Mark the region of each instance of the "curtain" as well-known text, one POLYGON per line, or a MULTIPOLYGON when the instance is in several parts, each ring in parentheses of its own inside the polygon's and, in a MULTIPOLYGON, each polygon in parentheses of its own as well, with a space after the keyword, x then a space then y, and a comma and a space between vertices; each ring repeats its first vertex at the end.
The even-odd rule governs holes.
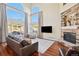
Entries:
POLYGON ((6 41, 7 30, 6 32, 7 25, 7 21, 6 14, 6 5, 2 3, 0 9, 1 7, 1 16, 0 21, 1 21, 0 26, 0 30, 1 34, 0 32, 1 37, 0 42, 1 43, 6 41))

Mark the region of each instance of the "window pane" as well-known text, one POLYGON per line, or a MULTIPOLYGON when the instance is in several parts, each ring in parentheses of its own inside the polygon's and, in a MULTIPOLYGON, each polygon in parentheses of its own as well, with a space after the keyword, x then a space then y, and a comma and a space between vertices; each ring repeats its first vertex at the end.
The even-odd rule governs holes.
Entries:
POLYGON ((23 10, 23 7, 21 3, 7 3, 8 6, 14 7, 20 10, 23 10))
POLYGON ((8 27, 8 31, 9 33, 15 31, 22 32, 23 34, 24 30, 24 26, 25 14, 20 12, 16 12, 15 10, 9 9, 7 8, 6 12, 7 16, 8 27))
POLYGON ((40 12, 40 9, 37 7, 33 7, 32 10, 32 14, 40 12))
POLYGON ((39 34, 38 33, 38 29, 39 23, 38 25, 39 19, 39 18, 38 14, 34 14, 36 15, 32 15, 32 29, 33 33, 39 34))
POLYGON ((32 23, 38 23, 38 15, 32 15, 32 23))

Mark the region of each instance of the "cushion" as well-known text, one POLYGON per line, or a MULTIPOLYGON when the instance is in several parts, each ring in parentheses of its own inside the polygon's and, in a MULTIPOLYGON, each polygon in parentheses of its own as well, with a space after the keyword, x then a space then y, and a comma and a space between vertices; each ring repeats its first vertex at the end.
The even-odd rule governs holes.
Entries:
POLYGON ((14 39, 14 37, 10 35, 8 35, 8 37, 14 39))
POLYGON ((21 39, 16 37, 11 36, 13 35, 8 35, 8 37, 19 42, 21 41, 21 39))
POLYGON ((30 35, 29 38, 31 39, 35 39, 37 37, 34 35, 30 35))
POLYGON ((21 42, 22 39, 15 37, 14 36, 14 40, 17 40, 15 41, 21 42))
POLYGON ((25 37, 32 39, 35 39, 36 37, 36 35, 34 34, 27 34, 25 37))
POLYGON ((26 41, 27 40, 22 40, 20 43, 23 47, 29 45, 31 44, 26 41))

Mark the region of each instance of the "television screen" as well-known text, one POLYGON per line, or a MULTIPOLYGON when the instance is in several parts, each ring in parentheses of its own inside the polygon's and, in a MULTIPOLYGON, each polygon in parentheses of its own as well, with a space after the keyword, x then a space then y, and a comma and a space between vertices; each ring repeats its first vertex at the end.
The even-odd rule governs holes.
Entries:
POLYGON ((41 28, 41 32, 46 33, 52 33, 52 26, 42 26, 41 28))

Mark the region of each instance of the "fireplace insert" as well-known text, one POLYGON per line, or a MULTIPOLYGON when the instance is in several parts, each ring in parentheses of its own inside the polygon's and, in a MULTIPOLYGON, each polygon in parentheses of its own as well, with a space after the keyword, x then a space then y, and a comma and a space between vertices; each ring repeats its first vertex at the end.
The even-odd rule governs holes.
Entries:
POLYGON ((64 37, 62 38, 66 41, 70 42, 74 44, 76 44, 76 33, 70 32, 64 32, 64 37))

